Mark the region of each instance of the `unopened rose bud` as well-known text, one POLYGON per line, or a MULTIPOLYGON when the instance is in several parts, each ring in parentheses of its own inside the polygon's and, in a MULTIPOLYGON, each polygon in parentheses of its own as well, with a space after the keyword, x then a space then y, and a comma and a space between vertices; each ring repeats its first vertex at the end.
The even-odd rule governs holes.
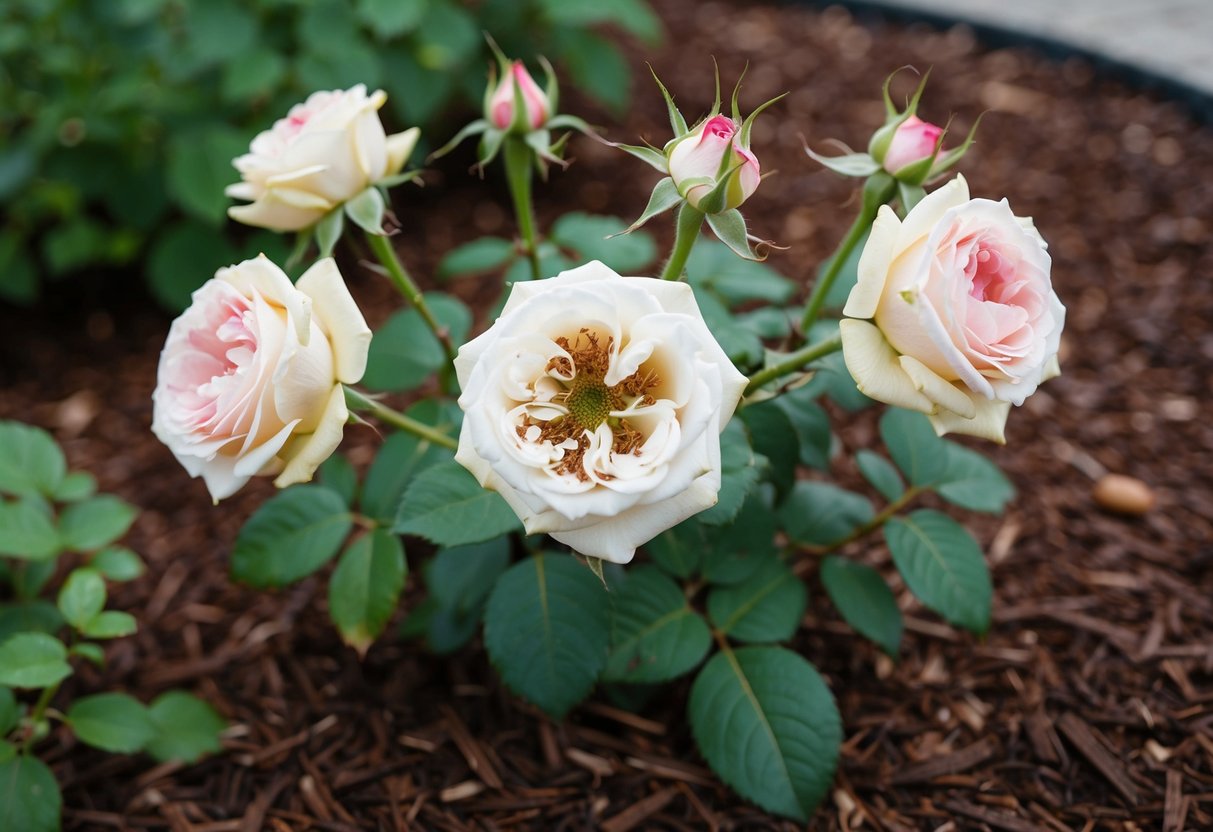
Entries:
POLYGON ((700 201, 717 187, 722 177, 729 177, 722 210, 737 208, 757 190, 761 178, 759 161, 741 141, 739 132, 740 126, 732 119, 723 115, 715 115, 677 142, 668 153, 668 171, 680 194, 695 208, 700 208, 700 201))
POLYGON ((521 91, 525 112, 525 129, 530 130, 540 129, 547 121, 550 115, 550 103, 547 95, 536 83, 521 61, 516 60, 510 64, 508 73, 504 75, 489 100, 487 118, 498 130, 509 130, 515 121, 515 82, 521 91))
POLYGON ((891 174, 895 174, 904 167, 931 157, 935 155, 937 143, 945 128, 922 120, 915 115, 910 115, 897 127, 882 161, 883 168, 891 174))

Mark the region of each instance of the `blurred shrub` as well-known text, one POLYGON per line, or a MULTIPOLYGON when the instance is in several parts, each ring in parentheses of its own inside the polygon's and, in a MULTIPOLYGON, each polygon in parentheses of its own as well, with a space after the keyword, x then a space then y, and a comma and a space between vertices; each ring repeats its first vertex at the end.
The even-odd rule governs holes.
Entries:
POLYGON ((313 90, 365 84, 389 91, 387 121, 430 127, 455 102, 480 102, 488 59, 482 32, 491 32, 508 53, 529 59, 541 53, 563 66, 565 78, 616 111, 626 107, 629 85, 628 66, 607 35, 587 28, 607 23, 651 43, 660 37, 660 23, 643 0, 178 0, 6 0, 0 7, 0 200, 5 216, 0 235, 0 300, 30 302, 37 298, 41 281, 98 269, 119 268, 145 275, 157 297, 169 307, 182 307, 191 291, 222 265, 258 251, 285 258, 280 235, 243 232, 237 243, 223 233, 227 204, 222 188, 237 179, 230 162, 251 139, 313 90))

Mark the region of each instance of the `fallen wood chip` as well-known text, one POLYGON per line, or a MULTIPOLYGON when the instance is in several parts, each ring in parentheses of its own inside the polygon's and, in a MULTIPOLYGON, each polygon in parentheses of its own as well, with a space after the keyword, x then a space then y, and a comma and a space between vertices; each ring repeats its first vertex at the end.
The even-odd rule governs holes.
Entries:
POLYGON ((645 798, 603 822, 600 827, 601 832, 627 832, 642 823, 652 815, 662 810, 678 792, 677 787, 669 787, 645 798))
POLYGON ((951 812, 980 821, 994 828, 1004 830, 1008 832, 1047 832, 1044 827, 1007 812, 992 809, 956 800, 944 802, 943 806, 951 812))
POLYGON ((443 704, 440 709, 453 740, 468 764, 469 768, 489 786, 495 789, 503 789, 503 782, 480 743, 472 736, 466 725, 450 705, 443 704))
POLYGON ((472 797, 482 792, 486 787, 484 783, 478 780, 467 780, 457 784, 441 790, 439 795, 440 802, 447 803, 455 802, 472 797))
POLYGON ((988 737, 953 753, 929 759, 909 765, 889 779, 890 785, 901 785, 931 781, 937 777, 963 772, 981 763, 993 755, 996 750, 996 741, 988 737))
POLYGON ((666 724, 642 717, 619 708, 602 703, 591 702, 582 706, 584 710, 591 712, 644 732, 659 736, 665 735, 667 731, 666 724))
POLYGON ((1029 740, 1038 759, 1045 763, 1056 764, 1061 762, 1058 747, 1058 739, 1048 716, 1042 711, 1036 711, 1027 717, 1024 723, 1029 740))
POLYGON ((591 772, 596 778, 609 777, 614 774, 614 767, 608 759, 574 747, 570 747, 565 750, 565 755, 569 761, 591 772))
POLYGON ((1178 770, 1168 769, 1166 776, 1166 784, 1164 809, 1163 832, 1182 832, 1184 826, 1186 811, 1186 802, 1182 790, 1183 775, 1178 770))
POLYGON ((1107 750, 1098 732, 1073 712, 1067 712, 1058 720, 1057 726, 1076 748, 1122 795, 1133 806, 1137 806, 1139 799, 1137 788, 1130 778, 1122 763, 1107 750))

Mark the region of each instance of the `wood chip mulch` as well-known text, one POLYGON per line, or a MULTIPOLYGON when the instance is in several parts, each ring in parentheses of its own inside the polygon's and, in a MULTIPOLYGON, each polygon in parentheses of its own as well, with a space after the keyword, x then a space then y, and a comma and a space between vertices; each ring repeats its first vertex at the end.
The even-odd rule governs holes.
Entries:
MULTIPOLYGON (((746 107, 789 89, 790 97, 758 122, 753 143, 765 170, 778 170, 746 208, 753 230, 792 247, 770 261, 786 275, 805 279, 840 236, 854 210, 853 187, 820 170, 801 154, 801 133, 819 150, 831 136, 860 148, 881 118, 879 84, 898 65, 934 66, 922 113, 938 123, 954 113, 959 134, 979 112, 990 110, 964 168, 976 195, 1009 197, 1018 214, 1031 215, 1050 243, 1056 288, 1070 309, 1060 376, 1011 416, 1008 447, 993 452, 1020 490, 1005 518, 965 517, 987 549, 996 587, 994 626, 984 642, 953 630, 904 596, 908 630, 898 662, 890 661, 840 622, 810 568, 811 605, 795 647, 825 672, 844 715, 845 743, 838 778, 810 827, 823 830, 1006 830, 1016 832, 1213 830, 1213 153, 1213 135, 1177 106, 1102 78, 1081 60, 1054 62, 1024 49, 985 50, 965 28, 867 27, 840 10, 659 0, 668 45, 649 55, 633 47, 634 105, 620 122, 572 98, 614 140, 667 139, 663 108, 642 67, 648 58, 690 115, 710 104, 712 55, 729 83, 747 59, 746 107), (1107 513, 1092 499, 1093 482, 1108 472, 1139 478, 1157 502, 1143 517, 1107 513)), ((127 283, 99 277, 58 286, 35 312, 0 308, 0 414, 47 426, 65 445, 70 461, 144 509, 128 541, 150 562, 149 575, 115 593, 114 605, 138 616, 142 631, 109 647, 105 671, 83 668, 62 696, 118 688, 148 699, 172 685, 197 691, 231 720, 223 755, 188 767, 93 752, 58 731, 40 747, 65 787, 65 828, 237 832, 304 830, 725 830, 798 828, 759 811, 721 785, 696 752, 684 719, 688 682, 673 684, 633 715, 596 697, 556 725, 503 690, 478 642, 446 659, 388 633, 363 661, 340 643, 326 617, 322 575, 275 594, 250 591, 227 580, 227 553, 243 519, 273 491, 262 482, 216 509, 150 434, 150 392, 168 319, 127 283)), ((431 188, 399 197, 402 256, 423 277, 449 246, 484 233, 509 234, 508 199, 491 176, 487 192, 463 174, 468 159, 456 158, 430 176, 431 188)), ((576 165, 540 190, 544 222, 569 209, 635 215, 654 182, 644 166, 577 138, 576 165)), ((835 464, 840 482, 858 485, 851 451, 874 442, 876 413, 837 415, 846 452, 835 464)), ((353 283, 375 323, 396 306, 382 284, 363 271, 353 283)), ((366 465, 377 441, 367 430, 354 430, 348 442, 355 463, 366 465)), ((854 543, 848 553, 887 567, 880 542, 854 543)), ((489 301, 474 281, 455 289, 483 309, 489 301)), ((409 552, 416 572, 425 550, 409 552)))

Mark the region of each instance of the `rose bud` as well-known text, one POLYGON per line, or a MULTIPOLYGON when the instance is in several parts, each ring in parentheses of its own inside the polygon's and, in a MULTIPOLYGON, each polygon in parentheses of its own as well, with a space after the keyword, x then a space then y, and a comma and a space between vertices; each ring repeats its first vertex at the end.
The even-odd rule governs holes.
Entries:
POLYGON ((896 129, 882 162, 883 168, 891 174, 895 174, 903 168, 916 162, 932 158, 936 155, 940 138, 944 132, 944 128, 919 119, 916 115, 910 115, 896 129))
POLYGON ((520 60, 514 60, 509 66, 488 101, 486 117, 498 130, 508 130, 515 126, 515 132, 527 132, 540 129, 549 119, 551 108, 548 96, 537 84, 520 60), (520 91, 525 114, 516 126, 515 99, 515 83, 520 91))
POLYGON ((236 492, 254 475, 275 475, 278 488, 310 480, 316 469, 338 447, 348 415, 342 384, 358 382, 365 369, 371 333, 331 257, 318 261, 294 285, 283 271, 263 255, 221 270, 193 294, 191 306, 173 322, 160 358, 154 401, 153 431, 193 477, 202 477, 215 502, 236 492))
POLYGON ((1057 354, 1066 312, 1050 284, 1050 260, 1045 243, 1029 219, 1015 216, 1006 202, 970 198, 965 178, 959 176, 922 200, 901 221, 889 206, 881 206, 858 265, 858 280, 845 305, 841 331, 845 363, 863 393, 882 402, 927 413, 938 434, 956 432, 1004 442, 1004 428, 1011 404, 1020 405, 1044 381, 1058 374, 1057 354))
POLYGON ((700 208, 700 201, 717 187, 723 177, 729 177, 723 206, 718 210, 726 210, 738 207, 755 192, 761 179, 759 162, 740 137, 740 126, 732 119, 722 114, 717 114, 708 119, 697 129, 680 138, 667 150, 668 170, 680 195, 693 207, 700 208))
POLYGON ((636 547, 694 514, 715 505, 721 484, 720 433, 731 417, 748 380, 735 369, 706 326, 689 285, 641 277, 621 277, 598 261, 545 280, 515 283, 503 311, 490 329, 461 348, 455 364, 462 393, 458 403, 465 413, 456 457, 485 487, 499 492, 522 520, 528 534, 547 533, 586 556, 624 564, 632 559, 636 547))
POLYGON ((252 203, 229 208, 228 215, 241 223, 282 231, 301 230, 317 223, 323 216, 376 183, 401 171, 416 144, 419 133, 417 127, 388 137, 377 114, 387 97, 381 89, 368 97, 365 85, 358 85, 348 90, 314 92, 304 103, 292 107, 287 116, 253 139, 249 153, 232 160, 243 181, 226 187, 226 195, 252 203))

